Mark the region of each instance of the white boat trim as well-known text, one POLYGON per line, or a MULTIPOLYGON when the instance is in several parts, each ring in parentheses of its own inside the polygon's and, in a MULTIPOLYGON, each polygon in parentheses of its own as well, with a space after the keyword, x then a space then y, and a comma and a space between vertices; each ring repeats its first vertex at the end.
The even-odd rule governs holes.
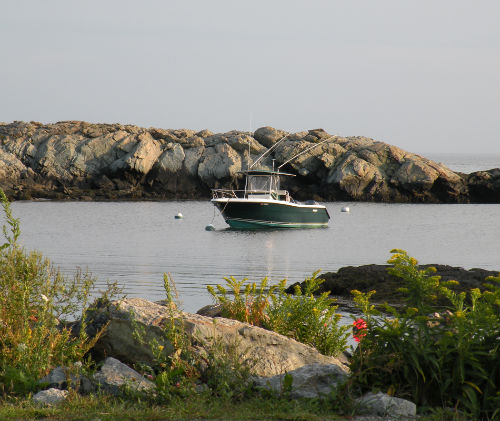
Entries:
POLYGON ((309 204, 297 203, 286 201, 273 199, 241 198, 215 198, 210 200, 212 201, 210 202, 229 203, 227 202, 234 203, 253 203, 278 204, 295 207, 302 208, 309 208, 326 209, 325 205, 317 204, 309 204))

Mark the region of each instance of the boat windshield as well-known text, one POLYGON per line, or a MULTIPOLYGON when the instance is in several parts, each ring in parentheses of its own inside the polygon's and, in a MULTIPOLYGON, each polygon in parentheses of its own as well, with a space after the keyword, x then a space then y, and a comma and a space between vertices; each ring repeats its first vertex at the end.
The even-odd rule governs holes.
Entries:
POLYGON ((280 187, 280 181, 279 176, 267 175, 249 175, 247 181, 247 190, 257 192, 265 192, 278 191, 280 187))

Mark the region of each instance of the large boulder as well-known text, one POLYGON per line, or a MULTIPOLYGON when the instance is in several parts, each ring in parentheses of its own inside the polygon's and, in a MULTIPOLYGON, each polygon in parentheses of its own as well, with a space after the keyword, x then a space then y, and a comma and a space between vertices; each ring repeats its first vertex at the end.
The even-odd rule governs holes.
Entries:
POLYGON ((254 132, 253 136, 256 140, 267 148, 271 147, 278 141, 282 138, 287 135, 287 132, 273 128, 269 126, 265 126, 258 129, 254 132))
POLYGON ((211 147, 207 147, 204 154, 200 159, 198 167, 198 176, 203 182, 210 186, 215 186, 218 180, 230 179, 235 177, 238 172, 242 169, 242 161, 240 156, 230 145, 223 143, 218 143, 211 147))
POLYGON ((54 388, 49 388, 51 389, 43 390, 35 394, 32 399, 37 404, 51 406, 56 405, 63 402, 66 398, 69 392, 66 390, 62 390, 54 388))
POLYGON ((26 166, 19 160, 17 156, 0 148, 0 183, 8 181, 14 182, 17 178, 20 178, 22 174, 26 172, 27 170, 26 166))
POLYGON ((236 347, 236 351, 241 357, 242 361, 247 361, 255 374, 259 376, 276 376, 314 363, 338 366, 340 371, 347 372, 347 368, 339 359, 321 354, 313 348, 276 333, 238 321, 221 318, 212 318, 179 311, 139 298, 129 298, 111 303, 106 307, 98 309, 89 325, 89 334, 93 333, 102 326, 108 325, 105 332, 94 348, 97 353, 113 357, 128 363, 152 363, 151 341, 156 341, 166 349, 172 351, 173 347, 166 338, 163 328, 174 317, 175 322, 183 328, 195 346, 202 349, 218 341, 229 347, 236 347), (136 332, 142 331, 143 340, 138 342, 136 332))
POLYGON ((168 147, 162 154, 157 161, 155 165, 160 171, 166 172, 174 174, 179 171, 182 167, 185 156, 184 148, 179 144, 173 143, 168 145, 168 147))
POLYGON ((347 372, 344 367, 337 364, 325 364, 315 363, 302 366, 297 369, 281 374, 270 377, 256 377, 254 380, 256 387, 272 391, 281 394, 286 383, 285 376, 291 376, 291 385, 290 396, 293 398, 316 398, 328 395, 332 390, 347 379, 347 372))
POLYGON ((368 393, 355 401, 359 406, 358 412, 361 413, 385 417, 389 417, 399 419, 403 419, 414 418, 416 415, 416 406, 413 402, 403 399, 391 396, 381 392, 375 393, 368 393))
POLYGON ((127 388, 132 391, 145 392, 154 391, 156 387, 152 382, 146 379, 140 374, 126 365, 114 358, 108 357, 98 372, 94 374, 93 379, 96 383, 99 389, 106 393, 117 396, 123 393, 123 389, 127 388))
POLYGON ((117 160, 111 164, 110 169, 114 172, 122 170, 131 170, 141 174, 147 174, 151 169, 162 152, 161 147, 159 142, 153 138, 148 132, 137 135, 137 142, 134 144, 129 153, 122 158, 117 160))
POLYGON ((474 172, 466 176, 469 193, 470 201, 480 203, 500 203, 500 168, 490 170, 474 172))

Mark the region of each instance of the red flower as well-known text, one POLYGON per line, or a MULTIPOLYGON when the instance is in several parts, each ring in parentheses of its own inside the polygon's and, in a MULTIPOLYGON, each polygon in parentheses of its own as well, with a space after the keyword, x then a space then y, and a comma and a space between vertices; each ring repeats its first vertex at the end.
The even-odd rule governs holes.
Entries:
POLYGON ((353 322, 354 327, 359 330, 366 329, 367 327, 367 325, 365 321, 361 318, 356 320, 353 322))
POLYGON ((356 320, 353 323, 353 331, 354 329, 353 337, 355 341, 359 343, 366 335, 365 329, 366 330, 367 329, 367 325, 365 321, 361 318, 356 320))

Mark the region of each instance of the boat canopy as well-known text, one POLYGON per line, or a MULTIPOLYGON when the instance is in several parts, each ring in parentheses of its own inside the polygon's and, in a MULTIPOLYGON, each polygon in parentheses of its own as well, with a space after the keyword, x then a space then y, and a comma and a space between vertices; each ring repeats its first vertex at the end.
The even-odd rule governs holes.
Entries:
POLYGON ((292 174, 271 170, 261 169, 259 170, 249 170, 239 172, 246 175, 245 192, 249 198, 260 197, 265 194, 267 198, 271 198, 271 194, 279 194, 280 190, 280 176, 295 176, 292 174))

